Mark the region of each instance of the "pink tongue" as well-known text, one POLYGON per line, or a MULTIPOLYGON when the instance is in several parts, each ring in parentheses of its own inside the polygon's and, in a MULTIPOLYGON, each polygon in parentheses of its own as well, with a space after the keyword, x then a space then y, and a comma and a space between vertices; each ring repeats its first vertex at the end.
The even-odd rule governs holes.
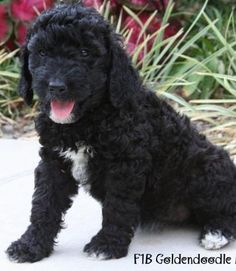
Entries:
POLYGON ((51 102, 51 109, 54 116, 59 119, 65 119, 69 116, 73 109, 75 103, 74 101, 70 101, 64 102, 55 100, 51 102))

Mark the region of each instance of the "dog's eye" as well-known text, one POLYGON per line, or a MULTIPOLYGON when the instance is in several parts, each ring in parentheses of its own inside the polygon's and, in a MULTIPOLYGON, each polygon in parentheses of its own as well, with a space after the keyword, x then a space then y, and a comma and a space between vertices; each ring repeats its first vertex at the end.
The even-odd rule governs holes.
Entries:
POLYGON ((81 49, 80 52, 81 56, 86 57, 90 54, 89 53, 88 50, 84 49, 81 49))
POLYGON ((40 56, 46 56, 46 52, 44 50, 40 50, 39 53, 40 56))

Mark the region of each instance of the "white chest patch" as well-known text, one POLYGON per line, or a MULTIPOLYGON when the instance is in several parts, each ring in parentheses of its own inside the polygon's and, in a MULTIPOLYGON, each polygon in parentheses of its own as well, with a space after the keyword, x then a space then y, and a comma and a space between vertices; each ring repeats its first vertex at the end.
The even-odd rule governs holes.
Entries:
MULTIPOLYGON (((72 162, 71 171, 72 175, 75 179, 77 181, 82 185, 86 185, 86 182, 88 178, 87 167, 89 158, 93 156, 93 153, 91 148, 86 146, 79 146, 77 150, 77 151, 69 149, 65 151, 59 151, 59 155, 64 158, 69 160, 72 162)), ((90 188, 88 186, 86 190, 90 188)))
POLYGON ((226 238, 220 230, 219 230, 212 232, 213 231, 208 231, 200 241, 201 246, 208 250, 216 250, 221 248, 228 244, 230 240, 226 238))

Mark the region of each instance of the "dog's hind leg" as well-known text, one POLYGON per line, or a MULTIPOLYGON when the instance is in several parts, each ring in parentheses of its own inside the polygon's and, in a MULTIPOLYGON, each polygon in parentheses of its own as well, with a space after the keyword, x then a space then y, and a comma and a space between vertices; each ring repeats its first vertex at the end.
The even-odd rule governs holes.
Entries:
MULTIPOLYGON (((226 194, 215 198, 203 198, 198 202, 197 198, 194 203, 199 206, 201 203, 201 207, 194 210, 193 213, 196 223, 202 227, 202 231, 200 235, 200 245, 208 250, 216 250, 221 248, 229 244, 232 240, 236 238, 236 197, 233 197, 234 193, 228 193, 228 199, 226 194)), ((221 194, 224 194, 223 190, 221 194)))
POLYGON ((200 245, 207 249, 219 249, 230 243, 230 241, 236 238, 236 169, 228 154, 224 150, 217 148, 209 148, 201 153, 201 156, 195 156, 195 163, 193 163, 188 172, 188 193, 191 213, 196 223, 203 228, 200 237, 200 245))
POLYGON ((202 226, 202 231, 200 237, 200 245, 206 249, 210 250, 214 250, 219 249, 225 246, 231 242, 236 236, 236 200, 235 187, 232 186, 231 192, 223 187, 218 187, 221 194, 216 193, 215 198, 213 195, 206 198, 195 199, 194 203, 195 207, 197 206, 199 207, 193 210, 193 214, 198 225, 202 226))
POLYGON ((215 229, 208 226, 205 226, 200 236, 200 245, 204 248, 208 250, 216 250, 221 248, 229 244, 230 241, 233 240, 233 237, 231 233, 226 231, 227 230, 215 229))
POLYGON ((73 195, 77 193, 77 185, 73 178, 63 170, 59 161, 53 160, 54 161, 41 162, 35 171, 35 191, 33 196, 31 216, 30 220, 31 224, 27 229, 20 239, 12 243, 6 252, 11 260, 18 262, 35 262, 45 257, 49 256, 53 249, 54 241, 59 231, 62 227, 62 216, 71 205, 72 202, 70 198, 73 195))
POLYGON ((200 245, 206 249, 213 250, 219 249, 229 244, 232 240, 236 238, 236 192, 235 187, 232 183, 231 189, 229 185, 222 183, 212 187, 208 187, 209 191, 207 197, 206 195, 207 191, 203 192, 200 198, 193 199, 195 209, 192 211, 195 219, 198 225, 202 226, 202 231, 200 237, 200 245), (213 194, 215 190, 215 197, 213 194))

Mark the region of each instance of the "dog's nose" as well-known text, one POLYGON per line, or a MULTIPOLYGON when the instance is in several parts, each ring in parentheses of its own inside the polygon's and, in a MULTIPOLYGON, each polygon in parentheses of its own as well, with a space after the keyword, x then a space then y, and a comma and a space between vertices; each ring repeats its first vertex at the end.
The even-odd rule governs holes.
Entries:
POLYGON ((63 94, 66 90, 66 86, 64 82, 60 81, 53 81, 49 82, 49 90, 51 93, 58 94, 63 94))

